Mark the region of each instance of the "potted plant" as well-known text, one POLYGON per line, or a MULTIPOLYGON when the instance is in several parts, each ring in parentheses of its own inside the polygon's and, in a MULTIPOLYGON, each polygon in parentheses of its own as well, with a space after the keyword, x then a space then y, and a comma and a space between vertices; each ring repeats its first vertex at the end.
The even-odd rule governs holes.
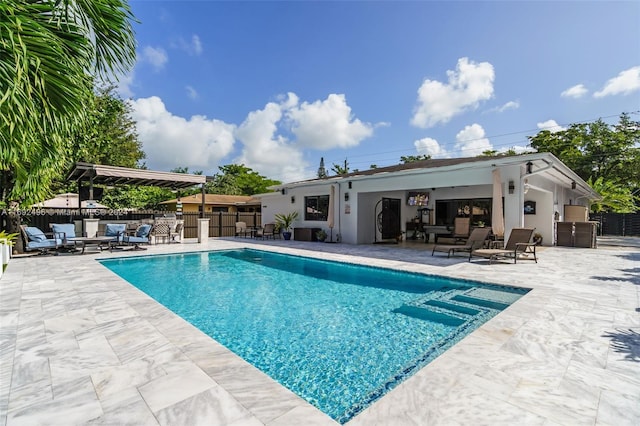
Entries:
POLYGON ((293 223, 298 217, 298 211, 294 211, 289 213, 280 213, 275 215, 275 222, 278 230, 282 232, 283 237, 286 241, 291 239, 291 228, 293 223))
POLYGON ((537 245, 542 245, 542 243, 543 239, 542 234, 538 233, 534 233, 533 238, 533 242, 537 245))
POLYGON ((15 233, 7 233, 4 231, 0 231, 0 276, 8 263, 11 255, 12 248, 19 234, 15 233))
POLYGON ((321 242, 323 242, 326 240, 327 236, 327 232, 321 229, 322 230, 317 231, 316 234, 316 239, 321 242))

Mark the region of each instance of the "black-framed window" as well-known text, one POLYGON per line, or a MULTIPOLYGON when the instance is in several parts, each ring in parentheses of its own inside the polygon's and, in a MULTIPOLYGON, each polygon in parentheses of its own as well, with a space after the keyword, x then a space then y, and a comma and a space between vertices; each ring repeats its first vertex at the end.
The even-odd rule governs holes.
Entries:
POLYGON ((437 200, 435 216, 436 220, 436 225, 453 225, 455 217, 469 217, 472 226, 478 226, 482 224, 487 226, 491 226, 492 198, 482 198, 480 199, 437 200))
POLYGON ((317 196, 305 196, 305 220, 310 221, 326 221, 328 217, 329 195, 319 195, 317 196))

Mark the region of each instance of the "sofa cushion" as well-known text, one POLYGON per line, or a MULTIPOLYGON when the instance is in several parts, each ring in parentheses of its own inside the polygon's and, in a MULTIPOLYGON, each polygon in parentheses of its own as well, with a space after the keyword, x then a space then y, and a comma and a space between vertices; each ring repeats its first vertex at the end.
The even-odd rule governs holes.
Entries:
POLYGON ((38 228, 36 227, 27 227, 26 226, 25 231, 29 239, 29 241, 40 242, 46 241, 47 239, 46 235, 38 228))
POLYGON ((51 227, 54 234, 56 238, 76 238, 75 229, 75 224, 68 224, 52 224, 51 227))

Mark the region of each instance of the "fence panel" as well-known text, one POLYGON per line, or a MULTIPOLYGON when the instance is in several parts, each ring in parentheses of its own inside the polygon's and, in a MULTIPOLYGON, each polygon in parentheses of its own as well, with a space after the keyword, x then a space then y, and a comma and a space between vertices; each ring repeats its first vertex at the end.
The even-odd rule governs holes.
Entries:
MULTIPOLYGON (((235 223, 238 221, 243 221, 247 223, 247 226, 261 226, 261 213, 240 213, 214 212, 212 213, 205 213, 205 218, 209 218, 209 237, 224 237, 235 236, 235 223)), ((201 213, 183 213, 184 223, 184 238, 197 238, 197 223, 201 213)))
POLYGON ((599 213, 590 215, 590 220, 599 222, 600 235, 629 236, 640 236, 640 213, 631 213, 627 214, 619 213, 599 213))

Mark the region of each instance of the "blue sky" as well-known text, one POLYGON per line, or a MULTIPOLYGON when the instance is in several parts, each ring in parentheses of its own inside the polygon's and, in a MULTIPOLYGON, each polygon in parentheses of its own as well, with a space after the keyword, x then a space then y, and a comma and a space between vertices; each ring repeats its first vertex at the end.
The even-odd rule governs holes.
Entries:
POLYGON ((131 0, 131 8, 140 23, 135 25, 138 56, 133 71, 120 79, 120 94, 130 101, 149 169, 166 170, 185 166, 212 176, 221 164, 242 163, 265 176, 286 182, 315 177, 321 156, 328 168, 347 159, 351 170, 398 164, 402 155, 430 154, 435 158, 472 156, 487 150, 526 149, 527 138, 543 128, 558 129, 569 124, 602 118, 615 123, 622 112, 635 112, 631 118, 640 121, 640 1, 619 2, 421 1, 155 1, 131 0))

